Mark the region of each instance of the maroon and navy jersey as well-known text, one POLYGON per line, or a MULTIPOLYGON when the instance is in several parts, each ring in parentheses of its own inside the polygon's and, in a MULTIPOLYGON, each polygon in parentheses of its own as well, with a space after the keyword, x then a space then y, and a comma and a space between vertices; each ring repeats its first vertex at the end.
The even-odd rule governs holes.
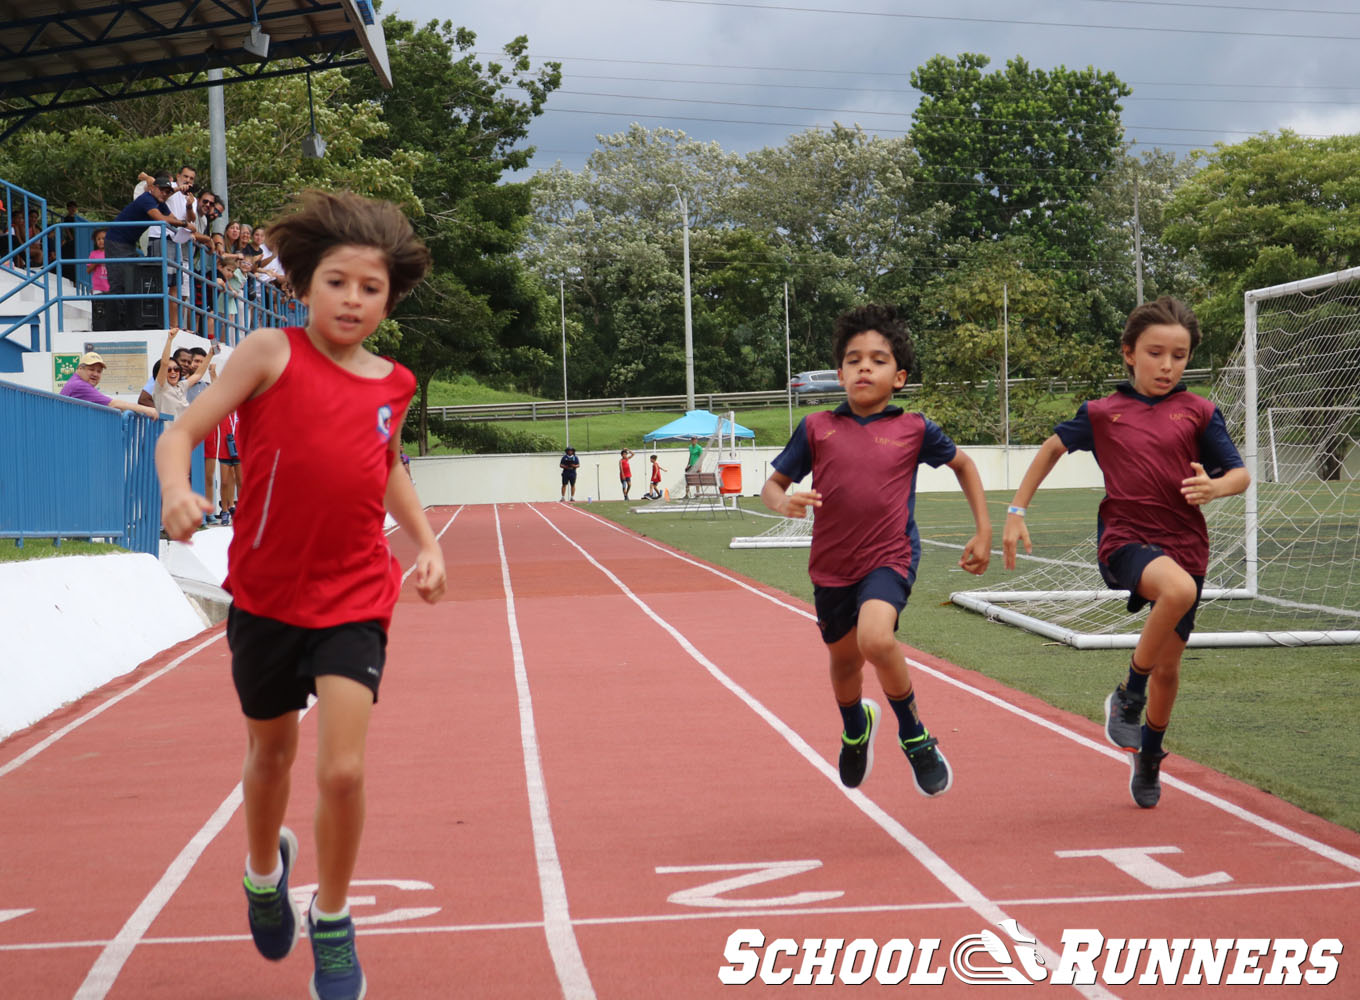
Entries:
POLYGON ((398 363, 385 378, 365 378, 344 369, 317 351, 301 328, 287 328, 290 357, 279 379, 267 390, 239 405, 237 439, 242 479, 225 587, 244 611, 310 629, 375 619, 387 627, 400 589, 401 567, 392 555, 384 531, 386 489, 392 465, 390 436, 398 434, 416 385, 413 374, 398 363))
POLYGON ((1216 404, 1179 386, 1161 398, 1142 396, 1125 381, 1110 396, 1083 404, 1074 418, 1057 426, 1054 431, 1069 451, 1091 450, 1102 471, 1106 492, 1098 513, 1098 560, 1104 564, 1116 550, 1127 544, 1157 544, 1191 575, 1205 575, 1209 551, 1206 523, 1201 508, 1187 503, 1180 491, 1183 480, 1195 474, 1189 463, 1198 461, 1213 478, 1244 464, 1216 404))
POLYGON ((814 585, 831 587, 853 585, 877 568, 890 567, 912 582, 920 556, 920 539, 914 516, 917 468, 922 462, 935 467, 953 460, 957 447, 940 427, 919 413, 908 413, 893 405, 864 419, 856 416, 844 402, 836 410, 812 413, 805 417, 780 455, 773 460, 774 468, 797 483, 811 471, 813 488, 822 494, 822 504, 815 512, 808 572, 814 585))

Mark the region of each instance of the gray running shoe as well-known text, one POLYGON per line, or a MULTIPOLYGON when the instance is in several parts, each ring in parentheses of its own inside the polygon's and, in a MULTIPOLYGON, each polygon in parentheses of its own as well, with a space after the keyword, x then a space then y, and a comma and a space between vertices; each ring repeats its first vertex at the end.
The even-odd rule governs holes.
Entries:
POLYGON ((1122 683, 1105 701, 1105 732, 1108 742, 1117 748, 1136 751, 1141 748, 1141 733, 1142 715, 1146 702, 1146 695, 1129 694, 1122 683))
POLYGON ((1131 767, 1130 792, 1135 804, 1142 808, 1149 809, 1157 805, 1161 794, 1160 773, 1160 765, 1168 754, 1164 752, 1152 753, 1144 753, 1140 751, 1131 755, 1131 767))

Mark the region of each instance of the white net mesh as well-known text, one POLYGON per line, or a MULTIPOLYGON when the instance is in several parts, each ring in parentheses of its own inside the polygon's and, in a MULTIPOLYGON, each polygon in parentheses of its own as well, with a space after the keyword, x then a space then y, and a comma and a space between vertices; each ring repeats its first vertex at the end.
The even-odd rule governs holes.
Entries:
MULTIPOLYGON (((1360 642, 1360 366, 1360 268, 1248 294, 1247 333, 1233 358, 1221 372, 1212 392, 1254 478, 1248 494, 1214 501, 1205 508, 1212 553, 1191 645, 1252 645, 1360 642)), ((1134 645, 1143 617, 1127 614, 1122 596, 1105 588, 1094 566, 1095 534, 1088 541, 1014 579, 1011 591, 975 591, 954 595, 955 603, 1087 649, 1134 645)))
POLYGON ((812 534, 813 517, 810 509, 804 518, 781 518, 765 531, 753 536, 740 536, 732 538, 729 544, 729 548, 799 548, 810 547, 812 534))

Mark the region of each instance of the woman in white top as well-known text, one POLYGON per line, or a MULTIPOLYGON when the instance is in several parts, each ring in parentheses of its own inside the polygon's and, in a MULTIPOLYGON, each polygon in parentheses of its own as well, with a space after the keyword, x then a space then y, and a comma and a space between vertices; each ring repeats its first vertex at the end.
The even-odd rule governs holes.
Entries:
POLYGON ((175 419, 188 408, 187 389, 198 382, 206 373, 207 365, 200 366, 198 370, 186 375, 172 358, 174 337, 181 331, 172 327, 168 332, 162 356, 154 369, 155 386, 152 393, 154 405, 159 412, 175 419))

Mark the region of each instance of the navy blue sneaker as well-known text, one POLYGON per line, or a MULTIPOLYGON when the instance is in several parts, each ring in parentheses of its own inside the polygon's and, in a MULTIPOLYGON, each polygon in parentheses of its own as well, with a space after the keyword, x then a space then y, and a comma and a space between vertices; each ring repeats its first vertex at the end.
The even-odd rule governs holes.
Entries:
POLYGON ((257 949, 265 958, 275 961, 282 960, 290 953, 297 939, 297 926, 296 915, 288 890, 288 879, 299 849, 297 838, 289 828, 282 827, 280 833, 280 851, 283 867, 283 874, 278 886, 271 889, 259 889, 252 884, 248 876, 243 879, 248 905, 249 926, 257 949))
POLYGON ((910 742, 898 740, 910 763, 916 788, 923 796, 932 797, 945 793, 952 785, 952 770, 943 754, 938 748, 938 740, 928 734, 910 742))
POLYGON ((314 920, 309 905, 307 916, 308 930, 314 956, 315 968, 309 987, 312 1000, 362 1000, 366 993, 366 981, 355 951, 355 930, 352 918, 347 916, 339 920, 314 920))
POLYGON ((219 518, 219 523, 223 526, 231 526, 232 516, 230 511, 221 511, 219 518))

